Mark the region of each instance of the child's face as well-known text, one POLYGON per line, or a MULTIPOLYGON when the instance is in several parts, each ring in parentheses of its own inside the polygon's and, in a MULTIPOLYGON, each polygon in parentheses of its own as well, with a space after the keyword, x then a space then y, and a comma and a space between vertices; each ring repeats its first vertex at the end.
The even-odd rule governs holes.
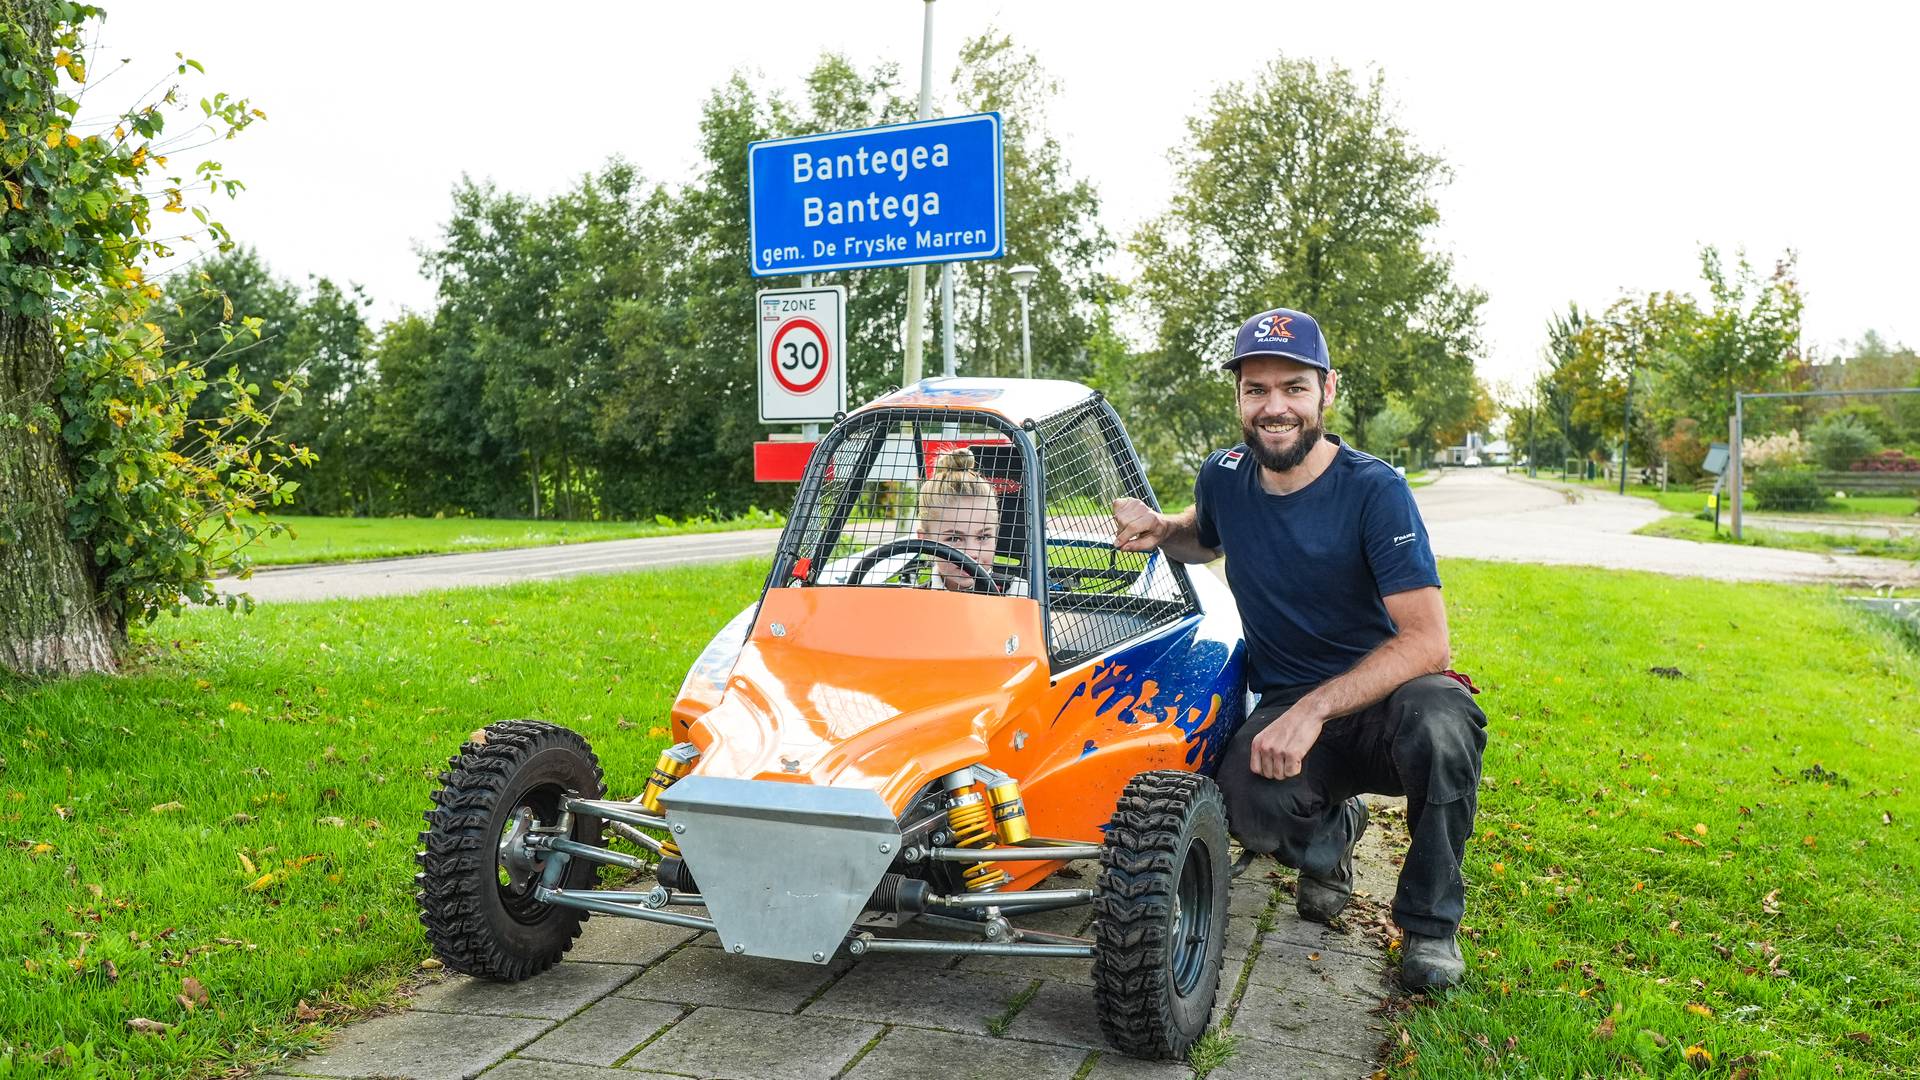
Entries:
MULTIPOLYGON (((991 570, 999 520, 997 501, 992 497, 959 497, 924 508, 918 535, 922 538, 939 542, 957 549, 970 557, 983 568, 991 570)), ((948 589, 972 589, 973 578, 966 570, 951 562, 936 559, 936 565, 948 589)))

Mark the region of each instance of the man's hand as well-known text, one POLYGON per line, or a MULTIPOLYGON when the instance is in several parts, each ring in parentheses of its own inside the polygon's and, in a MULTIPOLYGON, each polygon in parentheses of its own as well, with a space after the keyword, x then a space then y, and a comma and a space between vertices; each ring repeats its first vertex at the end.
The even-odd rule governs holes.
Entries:
POLYGON ((1251 743, 1251 770, 1256 774, 1283 781, 1301 772, 1305 758, 1322 731, 1325 722, 1296 705, 1284 712, 1254 737, 1251 743))
POLYGON ((1144 552, 1156 549, 1164 543, 1172 531, 1173 523, 1168 517, 1155 511, 1142 500, 1124 497, 1114 501, 1113 512, 1116 529, 1115 546, 1121 551, 1144 552))

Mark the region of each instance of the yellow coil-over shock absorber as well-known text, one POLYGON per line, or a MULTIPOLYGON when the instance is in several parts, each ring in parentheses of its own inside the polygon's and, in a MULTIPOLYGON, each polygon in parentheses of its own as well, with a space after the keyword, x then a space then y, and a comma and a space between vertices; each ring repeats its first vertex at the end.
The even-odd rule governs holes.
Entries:
MULTIPOLYGON (((985 848, 995 846, 996 834, 991 812, 984 796, 974 790, 974 777, 971 768, 964 768, 942 777, 941 782, 949 794, 946 807, 952 847, 985 848)), ((1009 881, 1008 874, 985 861, 965 866, 961 874, 966 890, 974 892, 992 891, 1009 881)))
MULTIPOLYGON (((660 800, 662 793, 690 770, 701 754, 693 743, 683 742, 671 746, 664 750, 645 786, 640 800, 641 806, 649 813, 659 815, 662 811, 660 800)), ((661 857, 677 857, 679 852, 676 844, 669 838, 661 842, 661 857)))

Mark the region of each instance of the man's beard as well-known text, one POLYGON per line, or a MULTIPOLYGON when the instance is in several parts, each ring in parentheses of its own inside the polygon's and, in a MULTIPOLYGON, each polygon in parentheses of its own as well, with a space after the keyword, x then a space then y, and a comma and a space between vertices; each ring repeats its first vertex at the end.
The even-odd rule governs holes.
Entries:
POLYGON ((1320 415, 1310 419, 1302 418, 1293 443, 1290 448, 1276 451, 1268 448, 1262 438, 1262 432, 1254 425, 1243 422, 1243 436, 1251 454, 1260 466, 1273 472, 1286 472, 1301 464, 1322 439, 1325 434, 1320 415))

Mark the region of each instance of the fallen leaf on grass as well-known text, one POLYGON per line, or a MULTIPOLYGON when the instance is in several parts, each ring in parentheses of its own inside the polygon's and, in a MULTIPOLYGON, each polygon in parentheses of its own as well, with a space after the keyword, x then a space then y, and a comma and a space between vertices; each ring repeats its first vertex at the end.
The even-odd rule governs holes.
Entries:
POLYGON ((236 853, 245 872, 252 874, 258 874, 257 867, 249 857, 243 852, 236 853))
POLYGON ((485 745, 487 741, 487 736, 485 728, 475 730, 469 734, 467 741, 477 746, 485 745))
POLYGON ((323 1013, 310 1007, 305 999, 300 999, 297 1004, 294 1016, 296 1021, 301 1023, 318 1021, 323 1018, 323 1013))
POLYGON ((176 800, 152 806, 150 812, 157 814, 181 810, 185 809, 184 804, 176 800))
POLYGON ((1614 1016, 1608 1016, 1594 1029, 1593 1038, 1600 1040, 1609 1040, 1614 1037, 1616 1022, 1614 1016))
POLYGON ((197 1007, 208 1004, 210 1000, 210 994, 196 978, 189 976, 182 979, 182 993, 176 996, 190 1011, 197 1007))
POLYGON ((1683 1052, 1686 1062, 1697 1071, 1704 1071, 1712 1065, 1713 1055, 1703 1047, 1698 1045, 1689 1045, 1683 1052))
POLYGON ((420 967, 424 970, 433 971, 442 969, 444 967, 443 962, 435 958, 428 958, 421 962, 420 967))
POLYGON ((148 1035, 163 1035, 170 1029, 171 1025, 142 1017, 137 1017, 127 1021, 125 1026, 136 1032, 148 1035))
POLYGON ((1711 1018, 1715 1013, 1710 1006, 1698 1003, 1689 1003, 1685 1006, 1687 1011, 1699 1016, 1711 1018))
POLYGON ((1778 901, 1781 890, 1776 888, 1770 891, 1762 900, 1763 913, 1776 915, 1781 913, 1778 901))
POLYGON ((261 875, 246 887, 247 892, 259 892, 271 886, 276 879, 272 871, 261 875))
POLYGON ((1642 1029, 1640 1033, 1651 1039, 1657 1047, 1664 1048, 1669 1044, 1669 1040, 1662 1034, 1651 1029, 1642 1029))
POLYGON ((1704 837, 1708 835, 1709 829, 1705 823, 1696 823, 1693 827, 1693 831, 1696 835, 1704 837))
POLYGON ((316 824, 337 828, 347 827, 347 823, 343 818, 336 816, 329 816, 316 819, 316 824))
POLYGON ((1870 1032, 1862 1030, 1847 1033, 1845 1038, 1865 1044, 1869 1044, 1873 1041, 1873 1037, 1870 1032))

